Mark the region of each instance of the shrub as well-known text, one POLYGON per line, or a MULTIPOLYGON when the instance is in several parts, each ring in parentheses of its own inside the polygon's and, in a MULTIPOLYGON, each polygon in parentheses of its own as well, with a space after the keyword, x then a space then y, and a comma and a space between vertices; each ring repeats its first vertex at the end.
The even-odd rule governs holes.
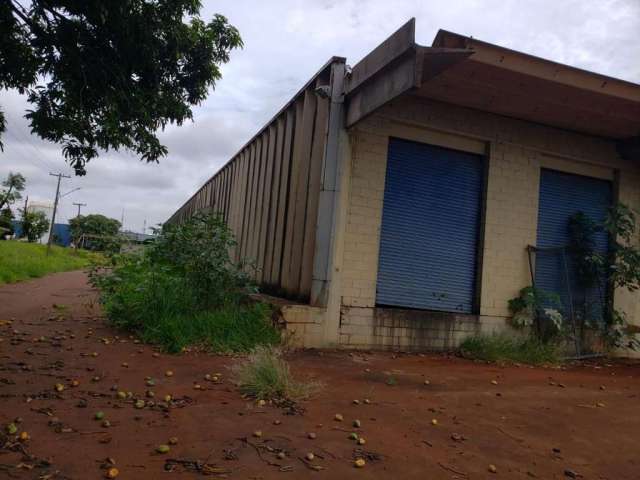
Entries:
POLYGON ((255 289, 243 269, 231 260, 230 252, 236 244, 231 231, 226 225, 222 217, 218 215, 199 213, 192 217, 185 223, 178 225, 168 225, 151 245, 147 254, 150 262, 169 270, 183 280, 194 295, 196 301, 201 308, 210 308, 227 302, 240 300, 255 289))
POLYGON ((260 344, 272 345, 279 341, 279 333, 270 322, 271 310, 267 305, 252 301, 248 294, 256 290, 243 270, 230 259, 229 251, 233 244, 232 234, 218 216, 198 214, 183 224, 165 228, 145 250, 136 254, 119 254, 112 256, 112 267, 99 266, 92 273, 92 281, 101 291, 101 298, 106 314, 115 326, 137 333, 143 341, 160 344, 167 351, 178 352, 190 345, 221 352, 233 352, 248 351, 260 344))
POLYGON ((550 342, 544 342, 537 338, 530 336, 523 336, 503 334, 496 334, 492 335, 475 335, 464 340, 460 347, 461 354, 467 358, 495 362, 511 362, 531 364, 536 365, 546 363, 556 363, 560 360, 558 344, 550 342))
POLYGON ((282 357, 282 352, 278 348, 261 346, 254 349, 245 361, 233 367, 233 376, 240 390, 244 394, 254 398, 268 400, 281 400, 285 399, 296 400, 306 398, 319 385, 299 382, 293 378, 288 364, 282 357))

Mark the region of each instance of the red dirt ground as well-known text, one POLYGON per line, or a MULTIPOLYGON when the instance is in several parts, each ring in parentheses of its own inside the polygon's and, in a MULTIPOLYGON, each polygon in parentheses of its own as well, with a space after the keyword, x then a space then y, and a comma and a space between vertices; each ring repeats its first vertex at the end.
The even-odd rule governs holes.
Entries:
POLYGON ((230 479, 298 479, 302 478, 361 479, 565 479, 640 479, 640 364, 628 362, 573 365, 565 369, 510 367, 480 364, 448 356, 306 351, 290 355, 295 374, 321 382, 325 385, 305 407, 304 415, 286 415, 282 409, 242 399, 228 378, 228 366, 238 359, 199 354, 154 356, 152 347, 139 345, 105 324, 83 272, 71 272, 0 288, 0 422, 4 425, 20 416, 19 431, 27 431, 31 437, 22 449, 10 441, 0 444, 0 478, 67 479, 100 479, 106 474, 101 466, 109 456, 116 462, 120 479, 193 479, 201 475, 177 464, 172 472, 165 472, 165 460, 199 460, 214 465, 230 479), (146 376, 154 378, 157 401, 169 393, 177 399, 165 413, 159 407, 135 409, 132 400, 118 400, 112 386, 144 396, 146 376), (352 462, 358 447, 371 455, 364 469, 355 469, 352 462), (173 437, 180 439, 167 455, 154 453, 155 447, 173 437), (360 448, 347 436, 353 430, 366 439, 366 444, 360 448), (100 410, 112 424, 104 429, 93 417, 100 410), (205 373, 223 373, 219 383, 204 380, 205 373), (317 457, 306 465, 301 459, 310 451, 317 457), (56 382, 67 386, 60 394, 53 390, 56 382), (350 426, 355 418, 362 422, 359 430, 350 426), (278 450, 287 452, 284 461, 276 457, 278 450), (333 420, 336 413, 344 415, 343 423, 333 420), (262 438, 252 437, 255 430, 262 430, 262 438), (194 390, 194 382, 199 382, 205 390, 194 390), (86 399, 86 408, 78 407, 80 399, 86 399), (488 472, 489 464, 495 465, 497 473, 488 472), (316 439, 308 439, 308 432, 316 433, 316 439))

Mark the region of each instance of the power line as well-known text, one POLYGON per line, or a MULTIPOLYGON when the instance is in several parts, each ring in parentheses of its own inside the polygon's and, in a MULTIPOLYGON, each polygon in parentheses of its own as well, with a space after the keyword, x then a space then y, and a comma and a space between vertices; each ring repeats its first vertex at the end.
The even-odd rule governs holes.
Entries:
POLYGON ((15 130, 22 139, 26 145, 33 149, 36 153, 40 155, 39 159, 45 163, 49 169, 53 169, 56 167, 46 159, 46 155, 42 151, 36 144, 31 143, 30 138, 25 135, 19 128, 15 130))
MULTIPOLYGON (((24 160, 29 161, 33 165, 40 169, 46 173, 49 169, 46 163, 40 164, 34 161, 34 158, 26 155, 22 152, 18 150, 17 152, 20 157, 24 160)), ((14 138, 14 140, 20 144, 22 144, 18 138, 9 130, 6 131, 10 136, 14 138)), ((36 160, 41 160, 37 157, 35 157, 36 160)))

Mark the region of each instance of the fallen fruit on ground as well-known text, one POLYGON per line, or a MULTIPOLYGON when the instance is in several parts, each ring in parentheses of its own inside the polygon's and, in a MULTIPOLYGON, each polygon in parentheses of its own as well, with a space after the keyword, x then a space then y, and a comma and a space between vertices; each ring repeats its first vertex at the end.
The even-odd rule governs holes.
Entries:
POLYGON ((178 438, 176 437, 170 437, 168 441, 169 445, 176 445, 178 442, 178 438))
POLYGON ((173 371, 169 370, 168 369, 165 373, 165 376, 170 377, 174 376, 173 375, 173 371))
POLYGON ((96 420, 100 420, 104 419, 105 414, 101 411, 97 411, 99 412, 96 412, 94 417, 95 417, 96 420))
POLYGON ((55 384, 54 389, 58 392, 62 392, 65 388, 63 384, 57 383, 59 384, 55 384))
POLYGON ((359 428, 361 427, 361 423, 360 420, 357 419, 353 421, 353 425, 355 428, 359 428))
POLYGON ((350 440, 357 440, 358 438, 358 437, 357 433, 354 432, 350 434, 349 437, 350 440))
POLYGON ((127 396, 126 392, 122 391, 118 391, 117 393, 117 397, 120 399, 126 399, 127 397, 127 396))
POLYGON ((366 441, 363 437, 359 437, 357 440, 358 445, 363 445, 367 442, 366 441))
POLYGON ((309 432, 308 434, 308 438, 311 439, 316 439, 316 434, 313 432, 309 432))
POLYGON ((262 436, 262 432, 263 431, 257 430, 253 432, 253 436, 257 438, 263 437, 262 436))
POLYGON ((357 468, 363 468, 366 464, 365 460, 361 458, 359 458, 355 460, 354 465, 357 468))
POLYGON ((117 468, 113 467, 108 469, 105 476, 106 476, 106 478, 112 479, 116 478, 119 474, 119 470, 117 468))
POLYGON ((313 461, 315 457, 315 455, 311 452, 310 452, 306 454, 305 458, 309 461, 313 461))
POLYGON ((334 419, 336 421, 342 422, 343 420, 343 416, 340 414, 335 414, 334 419))
POLYGON ((162 445, 157 446, 156 451, 157 453, 164 454, 168 453, 170 450, 170 446, 165 444, 160 444, 162 445))
POLYGON ((137 400, 134 405, 135 408, 137 409, 141 409, 145 407, 145 401, 143 400, 137 400))
POLYGON ((20 433, 19 438, 19 439, 21 442, 25 442, 29 440, 30 438, 29 434, 25 431, 24 431, 20 433))
POLYGON ((5 427, 6 431, 9 435, 13 435, 17 433, 17 427, 14 423, 10 423, 5 427))
POLYGON ((488 471, 492 473, 497 473, 497 469, 495 465, 491 464, 488 467, 488 471))
POLYGON ((438 425, 438 420, 436 419, 432 419, 431 422, 431 424, 435 426, 438 425))

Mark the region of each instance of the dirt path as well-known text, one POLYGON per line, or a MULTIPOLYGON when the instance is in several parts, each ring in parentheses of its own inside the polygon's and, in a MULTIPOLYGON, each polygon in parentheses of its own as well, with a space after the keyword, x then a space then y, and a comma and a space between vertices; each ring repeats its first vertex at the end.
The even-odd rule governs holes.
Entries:
POLYGON ((20 416, 19 430, 32 436, 21 453, 19 446, 9 444, 0 449, 0 478, 67 479, 81 480, 105 477, 101 464, 112 457, 120 471, 119 479, 195 478, 200 475, 181 464, 165 463, 167 459, 205 461, 215 466, 211 478, 252 479, 346 478, 379 479, 560 479, 571 478, 623 480, 640 478, 640 364, 577 365, 565 370, 490 366, 442 356, 402 355, 335 352, 301 352, 290 357, 295 374, 321 381, 325 387, 306 406, 305 415, 287 415, 280 409, 243 400, 229 381, 227 368, 234 359, 192 354, 177 357, 159 354, 106 326, 82 272, 71 272, 0 288, 0 422, 4 425, 20 416), (167 393, 174 399, 168 409, 157 405, 136 410, 133 400, 118 400, 116 390, 131 391, 137 396, 159 403, 167 393), (363 470, 352 467, 357 447, 371 456, 363 470), (154 453, 156 445, 166 443, 171 436, 180 439, 167 455, 154 453), (347 437, 354 430, 366 439, 366 444, 360 447, 347 437), (94 417, 100 410, 112 425, 106 429, 94 417), (222 373, 220 383, 203 380, 205 374, 222 373), (300 458, 313 451, 316 458, 306 465, 300 458), (61 393, 53 389, 57 382, 66 386, 61 393), (154 378, 155 386, 146 386, 145 377, 154 378), (354 419, 361 420, 361 429, 350 426, 354 419), (282 461, 275 455, 280 449, 287 453, 282 461), (344 415, 343 423, 333 420, 336 413, 344 415), (155 398, 144 397, 147 390, 154 390, 155 398), (252 437, 255 430, 262 430, 262 438, 252 437), (497 473, 488 472, 489 464, 495 465, 497 473), (196 381, 204 390, 193 389, 196 381))

